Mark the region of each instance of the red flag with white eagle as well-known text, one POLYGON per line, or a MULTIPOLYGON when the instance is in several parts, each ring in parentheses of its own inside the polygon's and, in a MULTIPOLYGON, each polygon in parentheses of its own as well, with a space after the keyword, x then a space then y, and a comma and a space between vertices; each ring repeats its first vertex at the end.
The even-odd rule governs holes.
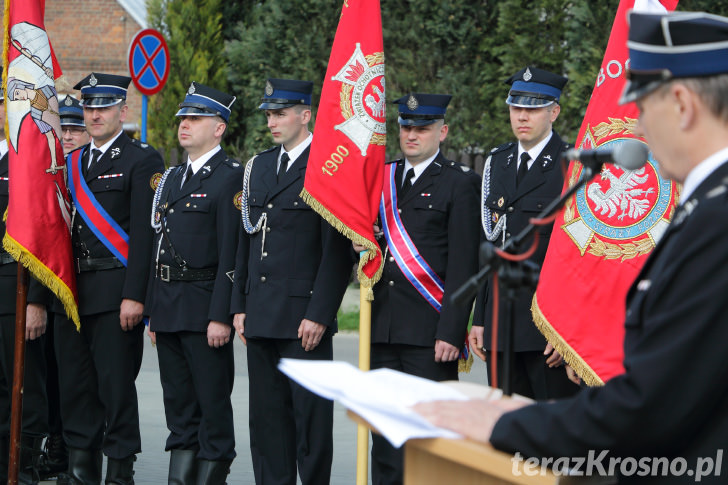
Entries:
MULTIPOLYGON (((625 302, 628 289, 668 224, 677 201, 678 187, 672 182, 660 176, 656 162, 650 157, 647 164, 638 170, 624 170, 608 163, 601 172, 568 200, 563 211, 557 217, 532 307, 534 321, 548 340, 588 385, 600 385, 622 372, 625 302)), ((635 104, 617 105, 625 83, 624 71, 628 60, 627 38, 628 28, 626 14, 629 9, 661 11, 674 10, 678 0, 622 0, 619 4, 605 54, 576 144, 579 148, 586 149, 617 146, 625 140, 638 138, 634 132, 639 114, 635 104)), ((574 185, 584 169, 580 163, 572 162, 568 170, 566 184, 574 185)))
POLYGON ((358 276, 363 287, 371 288, 382 275, 382 255, 373 233, 373 224, 377 215, 382 192, 386 134, 385 121, 385 90, 383 40, 379 0, 345 0, 331 52, 318 110, 302 197, 313 209, 352 241, 367 248, 366 253, 360 258, 358 276))
POLYGON ((63 304, 69 318, 79 325, 76 288, 71 246, 70 221, 70 204, 65 178, 65 163, 60 137, 60 119, 55 80, 61 76, 61 71, 54 54, 44 26, 45 0, 6 0, 5 5, 3 83, 5 90, 9 171, 8 189, 9 197, 3 246, 15 259, 28 268, 29 272, 56 295, 63 304))

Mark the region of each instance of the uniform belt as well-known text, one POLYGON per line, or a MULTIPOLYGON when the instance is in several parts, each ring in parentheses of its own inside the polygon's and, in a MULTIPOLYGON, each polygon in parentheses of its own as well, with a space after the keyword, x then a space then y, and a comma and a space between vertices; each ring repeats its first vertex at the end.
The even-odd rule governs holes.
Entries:
POLYGON ((161 280, 166 282, 173 281, 196 281, 211 280, 215 279, 217 268, 215 267, 211 267, 195 269, 189 268, 180 268, 163 264, 159 264, 158 267, 157 275, 161 280))
POLYGON ((7 252, 4 252, 0 253, 0 265, 3 265, 16 262, 14 258, 8 253, 7 252))
POLYGON ((77 273, 112 269, 124 267, 124 264, 115 257, 108 257, 104 258, 76 258, 76 269, 77 273))

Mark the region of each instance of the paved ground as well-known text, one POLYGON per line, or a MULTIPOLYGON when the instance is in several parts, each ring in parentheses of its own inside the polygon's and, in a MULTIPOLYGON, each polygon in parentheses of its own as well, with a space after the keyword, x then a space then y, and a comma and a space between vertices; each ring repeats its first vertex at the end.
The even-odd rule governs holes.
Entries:
MULTIPOLYGON (((143 452, 137 457, 135 479, 137 485, 166 484, 168 454, 164 452, 164 445, 167 435, 156 351, 146 338, 142 369, 137 380, 140 408, 140 415, 143 452)), ((236 339, 235 346, 236 372, 234 390, 232 394, 235 424, 237 457, 233 463, 228 484, 254 484, 252 465, 249 449, 248 426, 248 382, 246 356, 243 343, 236 339)), ((346 415, 346 410, 336 403, 334 422, 334 457, 331 485, 349 485, 355 483, 356 471, 356 426, 346 415)), ((334 337, 334 359, 358 364, 358 333, 341 333, 334 337)), ((484 364, 476 358, 472 373, 461 376, 461 380, 482 383, 486 381, 484 364)), ((349 291, 344 304, 346 311, 358 310, 358 290, 349 291)))

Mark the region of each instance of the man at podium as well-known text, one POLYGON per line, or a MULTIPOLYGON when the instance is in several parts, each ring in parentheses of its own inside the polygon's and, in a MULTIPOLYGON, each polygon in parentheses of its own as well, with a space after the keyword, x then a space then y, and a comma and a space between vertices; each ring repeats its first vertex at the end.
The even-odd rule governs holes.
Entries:
POLYGON ((586 389, 570 399, 529 405, 516 401, 441 402, 418 405, 415 409, 435 424, 456 431, 469 438, 493 444, 496 448, 534 459, 568 457, 577 465, 587 458, 601 458, 600 467, 579 470, 599 474, 612 463, 621 483, 683 484, 688 483, 728 483, 728 463, 723 463, 723 450, 728 447, 728 359, 725 352, 728 339, 728 179, 728 18, 702 13, 651 14, 631 12, 629 36, 630 70, 621 103, 636 101, 640 112, 637 130, 647 141, 663 175, 683 184, 681 200, 670 225, 630 289, 626 306, 624 373, 609 380, 604 386, 586 389))

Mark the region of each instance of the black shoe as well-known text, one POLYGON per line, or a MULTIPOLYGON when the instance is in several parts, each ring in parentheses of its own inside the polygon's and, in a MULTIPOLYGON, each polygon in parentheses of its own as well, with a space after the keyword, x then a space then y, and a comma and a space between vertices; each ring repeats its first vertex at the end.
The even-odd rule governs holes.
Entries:
POLYGON ((61 473, 68 469, 68 450, 61 434, 52 434, 45 440, 45 454, 40 457, 38 465, 38 472, 41 480, 47 480, 56 477, 61 473))
POLYGON ((133 465, 136 458, 134 454, 124 459, 118 459, 108 458, 107 463, 107 470, 105 482, 106 485, 134 485, 133 475, 134 477, 133 465))
POLYGON ((168 477, 168 485, 195 485, 197 477, 197 461, 196 456, 197 452, 194 450, 176 449, 172 449, 170 453, 170 457, 168 477))
POLYGON ((69 463, 68 470, 58 482, 69 485, 100 485, 101 481, 102 465, 102 455, 101 450, 85 450, 69 448, 69 463))
POLYGON ((40 480, 37 467, 42 456, 43 456, 42 446, 43 436, 38 437, 27 435, 21 435, 19 462, 20 460, 20 467, 18 477, 18 483, 25 485, 37 485, 40 480))
POLYGON ((226 478, 230 471, 231 461, 220 461, 198 460, 198 472, 196 485, 226 485, 226 478))

